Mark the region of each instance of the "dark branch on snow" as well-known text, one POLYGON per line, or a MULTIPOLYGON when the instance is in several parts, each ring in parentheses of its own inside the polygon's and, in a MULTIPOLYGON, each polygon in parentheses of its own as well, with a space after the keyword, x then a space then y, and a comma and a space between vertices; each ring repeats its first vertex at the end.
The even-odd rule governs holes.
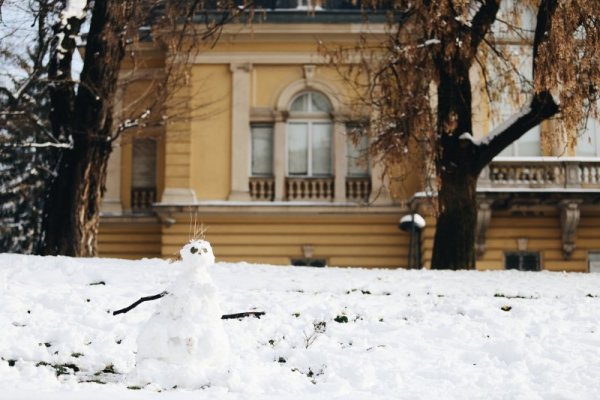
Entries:
POLYGON ((144 302, 149 301, 156 300, 161 298, 168 294, 167 290, 159 293, 160 294, 144 297, 143 297, 138 300, 132 304, 122 309, 117 310, 113 312, 113 315, 117 315, 122 313, 126 313, 139 305, 144 302))
MULTIPOLYGON (((113 312, 113 315, 117 315, 129 312, 131 310, 139 305, 144 302, 150 301, 157 300, 169 294, 166 290, 158 294, 141 298, 132 304, 122 309, 117 310, 113 312)), ((254 317, 259 318, 267 313, 260 311, 249 311, 251 312, 246 312, 231 314, 225 314, 221 316, 221 319, 236 319, 248 317, 254 317)))
POLYGON ((247 312, 232 314, 228 314, 222 315, 221 319, 236 319, 254 316, 255 317, 259 319, 260 319, 261 316, 265 315, 265 312, 259 311, 250 311, 252 312, 247 312))

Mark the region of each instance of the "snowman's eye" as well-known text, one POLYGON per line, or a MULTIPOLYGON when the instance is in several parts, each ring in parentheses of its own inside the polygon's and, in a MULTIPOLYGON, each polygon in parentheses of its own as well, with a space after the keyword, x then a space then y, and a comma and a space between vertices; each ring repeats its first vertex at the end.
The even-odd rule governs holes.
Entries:
POLYGON ((190 250, 191 253, 194 254, 198 252, 198 249, 196 247, 192 247, 190 250))
POLYGON ((208 253, 208 250, 206 248, 202 248, 203 253, 206 253, 204 254, 208 253))

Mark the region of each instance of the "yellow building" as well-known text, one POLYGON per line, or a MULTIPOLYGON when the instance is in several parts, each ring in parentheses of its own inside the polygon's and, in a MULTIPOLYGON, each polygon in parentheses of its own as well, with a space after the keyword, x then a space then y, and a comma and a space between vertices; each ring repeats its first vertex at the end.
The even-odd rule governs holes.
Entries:
MULTIPOLYGON (((352 143, 345 134, 354 124, 347 105, 351 94, 336 71, 319 53, 319 42, 353 44, 366 29, 372 35, 383 34, 384 27, 375 16, 367 26, 360 11, 343 2, 308 13, 302 0, 265 13, 264 21, 251 26, 229 25, 214 48, 194 56, 189 82, 175 94, 191 118, 123 137, 111 156, 98 251, 103 257, 175 257, 178 249, 203 225, 206 239, 211 241, 219 261, 242 261, 289 265, 317 265, 396 268, 408 266, 410 235, 397 227, 401 217, 415 210, 426 214, 428 205, 420 188, 412 180, 391 191, 382 177, 383 167, 375 162, 360 162, 366 142, 352 143)), ((589 133, 595 147, 581 146, 584 158, 547 157, 539 132, 529 133, 484 171, 481 177, 478 234, 478 268, 532 267, 541 269, 587 271, 589 263, 600 260, 600 161, 600 130, 591 125, 589 133)), ((425 267, 430 260, 435 219, 427 215, 427 227, 414 240, 425 267)), ((140 54, 149 60, 138 74, 159 75, 164 65, 164 53, 148 44, 140 54)), ((123 93, 118 107, 126 107, 131 100, 123 93)))

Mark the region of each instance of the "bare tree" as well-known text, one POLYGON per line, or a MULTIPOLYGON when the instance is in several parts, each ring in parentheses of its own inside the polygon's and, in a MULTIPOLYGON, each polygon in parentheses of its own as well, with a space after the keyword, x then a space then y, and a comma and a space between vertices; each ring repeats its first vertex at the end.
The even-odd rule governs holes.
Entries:
POLYGON ((34 253, 39 251, 44 200, 47 185, 54 177, 61 149, 70 147, 70 143, 61 143, 52 136, 49 118, 50 107, 47 74, 47 57, 51 32, 52 16, 55 12, 55 0, 27 1, 0 3, 9 7, 7 18, 0 22, 0 59, 4 68, 0 73, 0 171, 0 241, 0 251, 34 253))
MULTIPOLYGON (((50 107, 46 128, 54 146, 60 149, 56 170, 45 197, 41 231, 41 253, 80 256, 94 256, 96 252, 100 205, 105 188, 107 162, 115 140, 127 130, 155 124, 164 124, 170 119, 183 116, 169 114, 169 110, 179 109, 168 103, 180 87, 184 85, 189 74, 189 59, 204 46, 214 44, 223 26, 244 11, 247 6, 237 6, 234 1, 217 2, 162 0, 145 1, 123 0, 37 0, 34 9, 53 15, 51 27, 40 38, 46 45, 39 68, 33 68, 27 76, 33 82, 46 81, 47 96, 50 107), (119 80, 119 75, 127 52, 131 71, 137 64, 135 50, 141 41, 151 41, 165 53, 165 72, 150 82, 147 90, 152 93, 152 101, 146 101, 115 114, 115 102, 117 91, 127 92, 127 86, 135 83, 136 79, 119 80), (78 81, 73 80, 74 57, 82 38, 83 66, 78 81)), ((7 93, 14 91, 5 87, 7 93)))
POLYGON ((532 128, 551 118, 559 118, 563 127, 574 138, 578 124, 586 115, 586 110, 595 109, 600 83, 600 10, 595 3, 584 0, 544 0, 528 2, 510 2, 498 0, 431 0, 419 2, 396 0, 390 6, 388 30, 383 41, 366 36, 352 49, 342 48, 325 50, 336 65, 346 65, 340 71, 350 86, 355 89, 357 98, 354 103, 363 113, 370 116, 369 127, 373 152, 393 162, 406 159, 410 153, 436 167, 437 221, 432 263, 432 269, 470 269, 475 267, 476 188, 478 174, 500 152, 532 128), (502 87, 511 86, 517 93, 529 95, 520 110, 480 140, 473 139, 473 92, 478 89, 473 82, 474 71, 484 83, 490 101, 497 101, 502 87), (517 43, 528 50, 532 61, 530 74, 520 72, 505 49, 507 43, 517 43), (491 74, 491 70, 503 65, 507 75, 491 74), (527 12, 533 16, 531 28, 525 25, 527 12), (361 62, 353 64, 348 60, 358 54, 361 62))

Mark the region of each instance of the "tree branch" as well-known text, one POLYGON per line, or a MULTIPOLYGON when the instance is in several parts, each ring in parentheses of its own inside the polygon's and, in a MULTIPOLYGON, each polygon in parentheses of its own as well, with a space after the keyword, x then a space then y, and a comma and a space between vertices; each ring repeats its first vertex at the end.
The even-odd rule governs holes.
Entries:
POLYGON ((143 297, 138 300, 132 304, 122 309, 117 310, 113 312, 113 316, 116 315, 123 313, 126 313, 139 305, 144 302, 156 300, 161 298, 168 294, 167 290, 159 293, 160 294, 144 297, 143 297))
POLYGON ((471 30, 469 52, 468 58, 472 58, 476 54, 478 48, 490 29, 492 24, 495 22, 497 13, 500 6, 500 0, 488 0, 481 3, 481 6, 473 18, 471 24, 471 30))
MULTIPOLYGON (((113 316, 128 312, 139 305, 144 302, 150 301, 157 300, 163 297, 169 293, 166 290, 158 294, 141 298, 132 304, 122 309, 117 310, 113 312, 113 316)), ((246 312, 231 314, 225 314, 221 316, 221 319, 236 319, 248 317, 252 316, 261 319, 259 318, 267 313, 260 311, 250 311, 246 312)))
POLYGON ((75 96, 75 88, 71 80, 71 67, 73 55, 76 47, 76 42, 74 38, 79 35, 80 28, 85 18, 78 18, 73 16, 65 20, 65 18, 54 25, 54 36, 51 42, 48 66, 48 79, 54 83, 50 86, 50 101, 51 105, 50 122, 53 132, 53 136, 59 139, 63 139, 69 136, 69 124, 72 115, 75 96))
POLYGON ((528 131, 542 122, 556 114, 559 110, 558 106, 554 101, 552 95, 547 91, 536 94, 530 104, 526 106, 494 130, 486 137, 477 144, 475 169, 480 172, 489 162, 503 150, 512 143, 517 140, 528 131))
MULTIPOLYGON (((478 171, 484 168, 492 159, 513 142, 517 140, 528 131, 559 112, 559 106, 547 88, 541 88, 537 86, 534 96, 530 104, 514 115, 493 131, 479 143, 476 155, 476 167, 478 171)), ((552 18, 557 7, 557 0, 543 0, 540 5, 537 16, 533 47, 533 76, 535 85, 537 75, 543 73, 542 67, 539 63, 540 50, 549 39, 549 32, 552 27, 552 18)))
POLYGON ((254 316, 255 317, 259 319, 261 319, 259 318, 267 313, 260 311, 249 311, 251 312, 247 312, 232 314, 226 314, 222 315, 221 319, 236 319, 254 316))
POLYGON ((540 53, 540 49, 549 39, 549 33, 552 27, 552 18, 557 7, 557 0, 543 0, 539 7, 536 20, 536 27, 534 36, 533 49, 532 76, 534 83, 538 74, 542 73, 539 61, 540 53))

